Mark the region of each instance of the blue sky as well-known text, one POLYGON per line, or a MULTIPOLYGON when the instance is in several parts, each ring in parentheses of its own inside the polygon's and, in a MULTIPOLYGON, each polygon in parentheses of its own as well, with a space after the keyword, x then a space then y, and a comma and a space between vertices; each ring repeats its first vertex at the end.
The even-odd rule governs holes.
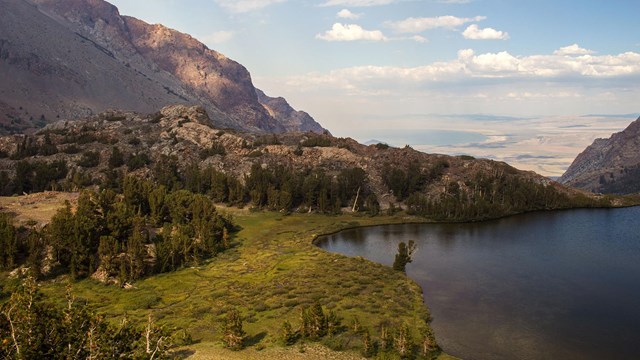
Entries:
POLYGON ((335 135, 353 137, 364 142, 372 137, 401 145, 405 142, 423 150, 491 157, 551 175, 561 173, 575 155, 596 137, 606 136, 625 127, 640 110, 640 23, 636 19, 640 6, 638 0, 528 1, 498 0, 112 0, 122 14, 134 16, 152 23, 160 23, 192 35, 212 48, 245 65, 251 73, 255 84, 271 96, 285 96, 295 108, 306 110, 335 135), (484 141, 465 144, 460 132, 482 136, 484 141), (595 114, 632 114, 627 117, 584 117, 580 115, 595 114), (422 142, 417 134, 430 132, 422 142))

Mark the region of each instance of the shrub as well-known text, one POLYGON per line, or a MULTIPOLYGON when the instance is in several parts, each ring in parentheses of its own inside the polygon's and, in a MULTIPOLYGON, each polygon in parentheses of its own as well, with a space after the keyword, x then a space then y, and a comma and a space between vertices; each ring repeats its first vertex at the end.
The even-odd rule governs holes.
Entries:
POLYGON ((84 153, 83 152, 82 158, 78 161, 78 165, 82 167, 89 168, 95 167, 99 165, 100 159, 100 154, 97 152, 93 151, 89 151, 84 153))

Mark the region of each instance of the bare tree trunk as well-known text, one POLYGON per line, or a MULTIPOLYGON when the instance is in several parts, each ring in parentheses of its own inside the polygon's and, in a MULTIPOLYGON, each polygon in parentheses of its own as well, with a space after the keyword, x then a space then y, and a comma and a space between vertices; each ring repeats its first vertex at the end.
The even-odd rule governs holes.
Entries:
POLYGON ((359 187, 357 191, 357 194, 352 208, 352 212, 355 212, 356 211, 357 203, 359 196, 359 195, 361 188, 359 187))
POLYGON ((14 344, 15 349, 16 347, 16 354, 19 359, 20 355, 20 349, 16 336, 14 324, 11 317, 11 313, 13 310, 14 306, 12 306, 9 310, 4 313, 5 316, 9 322, 11 330, 11 334, 14 344))

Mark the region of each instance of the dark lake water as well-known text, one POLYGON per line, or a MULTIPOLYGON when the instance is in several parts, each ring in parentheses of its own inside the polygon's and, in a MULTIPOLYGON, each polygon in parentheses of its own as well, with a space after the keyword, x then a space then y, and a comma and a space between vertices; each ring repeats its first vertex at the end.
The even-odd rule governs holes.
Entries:
POLYGON ((318 244, 327 251, 362 257, 391 266, 399 242, 413 240, 417 242, 417 250, 407 268, 407 274, 422 286, 426 302, 431 311, 436 338, 446 352, 467 359, 640 359, 640 207, 621 209, 584 210, 532 213, 482 223, 460 224, 435 224, 378 226, 345 231, 322 239, 318 244))

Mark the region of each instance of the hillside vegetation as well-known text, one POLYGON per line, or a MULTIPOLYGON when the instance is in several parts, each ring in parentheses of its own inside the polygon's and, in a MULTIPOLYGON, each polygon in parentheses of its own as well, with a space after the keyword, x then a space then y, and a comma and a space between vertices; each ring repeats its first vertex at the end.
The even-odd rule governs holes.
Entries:
MULTIPOLYGON (((201 358, 220 353, 219 347, 224 334, 224 323, 230 311, 237 310, 242 318, 246 335, 245 344, 255 351, 284 345, 282 331, 285 322, 291 325, 294 332, 302 329, 301 310, 319 306, 326 315, 332 314, 334 327, 330 333, 304 336, 301 332, 292 339, 297 353, 309 341, 317 341, 334 350, 362 352, 365 333, 369 333, 371 344, 382 342, 382 334, 387 333, 388 351, 382 346, 379 351, 397 357, 393 339, 406 325, 408 344, 416 356, 420 354, 423 342, 428 339, 428 350, 433 356, 439 353, 428 326, 429 314, 423 303, 421 289, 402 273, 360 258, 351 258, 326 252, 311 244, 315 236, 348 227, 411 220, 398 217, 378 217, 343 215, 338 217, 312 214, 283 215, 273 212, 252 213, 245 210, 225 209, 232 214, 240 230, 230 238, 230 248, 205 261, 180 270, 140 279, 127 288, 103 285, 90 278, 73 283, 72 292, 79 303, 87 302, 92 310, 102 315, 115 327, 125 315, 132 324, 142 327, 151 315, 159 329, 174 335, 171 340, 174 345, 187 344, 180 349, 181 353, 201 358)), ((65 275, 43 283, 42 291, 62 308, 69 276, 65 275)), ((5 288, 11 288, 14 281, 5 281, 5 288)))
POLYGON ((504 163, 490 160, 425 154, 409 148, 393 148, 382 144, 365 146, 350 139, 310 133, 271 135, 256 135, 212 128, 206 112, 198 107, 173 106, 151 115, 113 111, 83 120, 54 123, 32 136, 22 135, 0 137, 0 193, 7 195, 52 190, 75 190, 94 185, 117 190, 125 174, 146 178, 170 190, 184 189, 208 195, 216 202, 282 211, 338 213, 345 209, 365 210, 375 214, 382 210, 404 208, 410 213, 446 220, 478 220, 508 215, 526 211, 588 206, 623 205, 623 200, 594 195, 568 188, 532 172, 520 171, 504 163))

